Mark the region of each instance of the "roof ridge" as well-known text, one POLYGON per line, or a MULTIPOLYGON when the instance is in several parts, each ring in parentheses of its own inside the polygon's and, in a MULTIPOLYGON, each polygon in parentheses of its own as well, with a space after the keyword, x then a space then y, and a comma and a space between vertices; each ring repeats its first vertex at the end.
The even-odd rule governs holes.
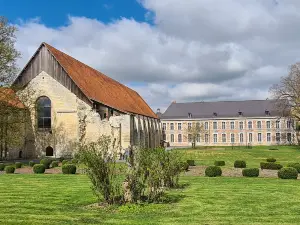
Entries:
POLYGON ((275 99, 260 99, 254 100, 256 99, 251 99, 249 100, 232 100, 216 101, 201 101, 185 102, 172 102, 172 104, 182 104, 197 103, 212 103, 227 102, 240 102, 255 101, 268 101, 277 100, 275 99))

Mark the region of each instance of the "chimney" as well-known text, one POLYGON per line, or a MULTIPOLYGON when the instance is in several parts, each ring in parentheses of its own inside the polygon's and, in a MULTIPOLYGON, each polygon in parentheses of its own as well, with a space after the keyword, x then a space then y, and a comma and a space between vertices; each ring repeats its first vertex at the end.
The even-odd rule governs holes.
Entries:
POLYGON ((160 113, 160 108, 158 108, 156 113, 160 113))
POLYGON ((173 100, 172 103, 176 103, 176 100, 173 100))

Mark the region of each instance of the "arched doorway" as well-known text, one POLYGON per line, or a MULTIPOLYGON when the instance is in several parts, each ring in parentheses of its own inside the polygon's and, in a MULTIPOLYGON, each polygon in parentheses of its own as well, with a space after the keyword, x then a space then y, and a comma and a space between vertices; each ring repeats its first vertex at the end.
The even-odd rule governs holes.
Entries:
POLYGON ((21 149, 19 152, 19 158, 22 158, 22 153, 23 153, 21 149))
POLYGON ((50 146, 49 145, 46 149, 46 156, 53 156, 53 148, 50 146))

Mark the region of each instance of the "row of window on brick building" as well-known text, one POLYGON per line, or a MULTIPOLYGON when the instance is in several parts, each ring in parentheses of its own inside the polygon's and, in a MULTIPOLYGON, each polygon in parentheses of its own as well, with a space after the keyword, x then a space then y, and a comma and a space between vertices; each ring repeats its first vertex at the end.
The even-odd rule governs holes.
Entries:
MULTIPOLYGON (((226 129, 226 122, 222 122, 220 128, 218 128, 218 124, 217 122, 213 122, 213 128, 214 130, 221 129, 226 129)), ((281 127, 281 121, 277 120, 275 123, 275 127, 276 129, 280 129, 281 127)), ((293 126, 293 122, 289 120, 289 121, 286 122, 286 128, 289 129, 293 126)), ((253 123, 252 121, 248 121, 247 125, 248 129, 252 129, 254 128, 253 123)), ((240 130, 244 129, 244 121, 239 121, 238 125, 240 130)), ((257 121, 256 126, 257 129, 262 129, 262 121, 257 121)), ((230 123, 230 129, 236 129, 234 120, 233 122, 232 120, 230 123)), ((266 127, 267 129, 271 129, 271 121, 266 121, 266 127)), ((209 122, 204 122, 204 129, 207 130, 209 129, 209 122)), ((177 123, 177 130, 182 130, 182 123, 177 123)), ((170 130, 175 130, 174 123, 170 123, 170 130)), ((192 125, 192 123, 188 123, 188 129, 191 129, 192 125)), ((166 123, 163 123, 163 130, 166 130, 166 123)), ((200 123, 198 121, 195 125, 200 127, 200 123)))
MULTIPOLYGON (((234 134, 230 134, 230 143, 243 143, 247 142, 248 143, 252 143, 253 141, 253 135, 252 133, 248 133, 248 140, 246 141, 243 133, 239 133, 238 136, 239 140, 236 140, 236 135, 234 134)), ((276 133, 274 138, 276 142, 281 142, 283 138, 282 137, 283 135, 280 133, 276 133)), ((284 137, 284 138, 287 142, 291 142, 294 137, 293 138, 291 133, 286 133, 286 137, 284 137)), ((261 133, 257 133, 257 142, 263 142, 263 134, 261 133)), ((271 133, 266 133, 266 139, 267 143, 272 141, 271 133)), ((221 140, 222 143, 227 143, 227 138, 226 134, 221 134, 222 137, 221 140)), ((218 134, 213 134, 213 140, 212 138, 213 143, 218 143, 218 134)), ((183 138, 182 134, 178 134, 177 138, 177 142, 181 143, 182 141, 183 143, 183 138)), ((204 141, 205 143, 209 143, 209 134, 204 134, 204 141)), ((170 143, 175 142, 175 138, 174 134, 170 134, 170 143)), ((200 143, 201 142, 201 138, 200 134, 197 134, 196 141, 196 142, 200 143)), ((188 142, 192 142, 192 135, 188 133, 188 142)), ((166 140, 166 136, 164 134, 164 140, 166 140)))

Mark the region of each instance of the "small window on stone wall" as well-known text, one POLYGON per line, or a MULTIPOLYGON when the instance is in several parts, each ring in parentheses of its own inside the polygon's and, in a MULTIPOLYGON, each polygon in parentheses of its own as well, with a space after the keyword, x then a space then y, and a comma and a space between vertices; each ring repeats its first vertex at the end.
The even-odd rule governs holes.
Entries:
POLYGON ((46 156, 53 156, 53 148, 49 146, 46 148, 46 156))

